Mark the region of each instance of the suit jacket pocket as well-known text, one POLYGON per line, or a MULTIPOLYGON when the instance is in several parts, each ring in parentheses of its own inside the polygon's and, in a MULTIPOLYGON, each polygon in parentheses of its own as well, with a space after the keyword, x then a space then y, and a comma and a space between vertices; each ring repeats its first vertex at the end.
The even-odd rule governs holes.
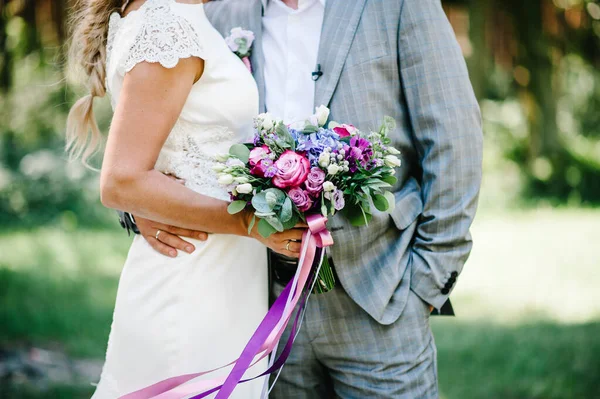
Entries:
POLYGON ((384 57, 390 54, 389 43, 386 30, 376 27, 366 27, 361 24, 356 33, 345 64, 346 68, 371 62, 384 57))

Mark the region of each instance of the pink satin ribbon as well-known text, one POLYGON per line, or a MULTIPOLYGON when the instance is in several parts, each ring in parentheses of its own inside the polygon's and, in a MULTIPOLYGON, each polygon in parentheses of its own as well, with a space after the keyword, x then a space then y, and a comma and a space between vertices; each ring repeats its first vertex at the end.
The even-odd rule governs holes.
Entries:
POLYGON ((333 245, 333 239, 326 227, 327 219, 320 215, 310 215, 306 218, 309 229, 304 233, 298 269, 294 277, 282 295, 270 309, 239 358, 228 364, 213 370, 173 377, 159 382, 147 387, 120 397, 120 399, 180 399, 192 395, 218 391, 216 398, 221 399, 227 398, 239 383, 246 372, 255 365, 270 354, 274 350, 291 318, 293 312, 303 292, 310 275, 315 257, 317 247, 324 248, 333 245), (224 368, 234 365, 228 376, 217 377, 213 379, 189 382, 194 379, 224 368))

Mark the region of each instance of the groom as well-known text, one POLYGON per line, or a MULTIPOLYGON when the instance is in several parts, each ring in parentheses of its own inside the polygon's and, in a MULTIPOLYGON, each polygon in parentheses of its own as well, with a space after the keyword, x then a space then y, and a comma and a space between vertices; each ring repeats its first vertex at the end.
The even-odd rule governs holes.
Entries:
MULTIPOLYGON (((331 119, 356 125, 360 129, 376 128, 386 114, 398 121, 398 128, 391 135, 394 146, 402 151, 403 165, 397 170, 398 183, 393 189, 397 204, 391 215, 376 212, 368 227, 354 228, 342 216, 335 216, 328 225, 336 243, 329 253, 338 285, 329 293, 311 296, 297 342, 272 394, 273 398, 438 398, 436 350, 429 323, 431 309, 451 311, 448 299, 472 247, 469 229, 474 218, 481 177, 482 143, 480 112, 469 81, 465 63, 451 27, 438 0, 223 0, 206 3, 205 10, 212 23, 225 37, 234 26, 250 30, 256 34, 251 61, 261 96, 261 113, 266 110, 290 123, 312 114, 315 106, 323 104, 331 108, 331 119)), ((137 218, 138 228, 155 248, 164 253, 187 246, 176 234, 199 236, 203 233, 181 231, 137 218), (157 228, 163 231, 160 243, 154 239, 157 228)), ((271 254, 273 289, 276 296, 294 274, 295 264, 271 254)))

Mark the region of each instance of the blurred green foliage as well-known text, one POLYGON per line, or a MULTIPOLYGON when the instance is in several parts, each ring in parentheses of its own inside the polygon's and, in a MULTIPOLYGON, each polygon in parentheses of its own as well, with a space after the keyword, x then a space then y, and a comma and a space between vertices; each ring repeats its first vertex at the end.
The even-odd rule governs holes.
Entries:
MULTIPOLYGON (((575 206, 600 203, 600 6, 596 0, 537 0, 525 2, 514 0, 444 0, 444 5, 469 64, 475 90, 481 101, 486 136, 484 189, 481 204, 490 207, 520 206, 541 201, 575 206)), ((98 174, 75 163, 69 164, 63 151, 65 118, 69 108, 77 96, 66 77, 64 56, 67 33, 66 21, 74 0, 3 0, 0 18, 0 226, 13 228, 49 224, 68 226, 96 226, 114 223, 114 214, 102 208, 98 199, 98 174)), ((111 113, 107 100, 97 100, 98 116, 103 131, 107 131, 111 113)))

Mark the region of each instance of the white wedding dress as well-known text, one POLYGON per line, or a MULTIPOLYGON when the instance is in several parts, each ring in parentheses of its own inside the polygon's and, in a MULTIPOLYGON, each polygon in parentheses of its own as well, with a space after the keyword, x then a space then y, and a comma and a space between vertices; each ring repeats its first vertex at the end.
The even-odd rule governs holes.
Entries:
MULTIPOLYGON (((237 358, 268 310, 267 264, 265 247, 251 238, 213 234, 206 242, 192 241, 197 249, 192 255, 180 253, 177 258, 168 258, 155 252, 141 236, 134 239, 121 275, 104 368, 93 399, 114 399, 173 376, 209 370, 226 364, 237 358)), ((258 112, 258 91, 253 78, 242 62, 229 49, 224 40, 208 21, 201 4, 183 4, 170 0, 148 0, 141 8, 122 18, 117 14, 111 15, 107 52, 107 85, 114 108, 118 101, 125 74, 141 62, 157 62, 166 68, 174 68, 181 58, 199 57, 205 60, 205 69, 202 77, 194 86, 156 164, 156 169, 183 178, 190 189, 207 196, 228 200, 228 193, 217 181, 211 167, 215 154, 226 153, 232 144, 250 141, 252 134, 252 119, 258 112)), ((238 386, 231 397, 241 399, 259 398, 264 379, 238 386)), ((252 374, 244 377, 253 377, 268 366, 264 360, 252 374)), ((224 375, 228 368, 214 375, 224 375)))

